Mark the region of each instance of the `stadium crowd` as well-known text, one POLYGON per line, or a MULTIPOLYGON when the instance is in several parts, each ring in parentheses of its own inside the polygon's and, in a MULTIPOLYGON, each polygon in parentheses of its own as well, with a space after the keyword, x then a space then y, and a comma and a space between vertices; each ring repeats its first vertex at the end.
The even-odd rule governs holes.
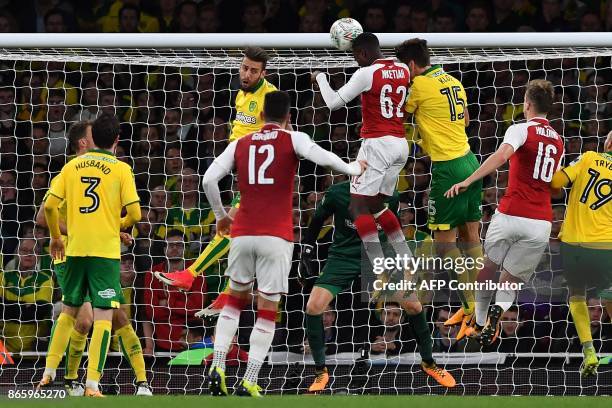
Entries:
POLYGON ((608 0, 497 0, 490 1, 474 0, 435 0, 426 2, 411 0, 226 0, 164 0, 152 1, 130 0, 27 0, 19 3, 4 1, 0 3, 0 32, 110 32, 133 33, 144 32, 189 33, 242 32, 252 33, 277 32, 294 32, 311 33, 328 31, 334 20, 344 17, 353 17, 360 21, 367 32, 478 32, 581 31, 588 32, 612 30, 612 2, 608 0))
MULTIPOLYGON (((0 61, 0 246, 1 252, 0 298, 0 338, 11 352, 45 350, 53 315, 53 306, 59 299, 48 252, 48 232, 33 221, 51 180, 74 151, 66 136, 72 122, 94 119, 101 111, 117 115, 123 125, 117 156, 133 167, 143 207, 143 220, 134 227, 134 245, 123 249, 122 281, 133 319, 147 353, 182 350, 205 341, 214 326, 194 314, 211 303, 222 288, 225 261, 213 266, 195 281, 190 295, 168 288, 152 278, 152 271, 182 270, 215 235, 214 216, 200 188, 201 176, 229 142, 233 95, 239 86, 233 71, 110 64, 82 64, 47 61, 28 62, 0 61)), ((297 26, 301 32, 325 31, 335 18, 351 15, 360 19, 366 30, 408 32, 447 31, 521 31, 608 30, 612 24, 612 1, 521 1, 463 2, 433 1, 429 9, 416 2, 391 1, 374 3, 308 0, 301 2, 244 1, 241 20, 219 2, 70 1, 36 1, 27 15, 7 4, 0 13, 0 31, 67 32, 143 32, 290 31, 297 26)), ((471 121, 468 131, 471 147, 481 161, 497 148, 507 127, 522 118, 524 88, 529 79, 545 77, 557 86, 551 124, 564 136, 568 162, 585 150, 599 150, 610 125, 612 72, 609 59, 569 58, 544 60, 446 64, 444 68, 461 79, 467 90, 471 121)), ((555 220, 549 248, 535 276, 548 288, 504 313, 501 339, 491 349, 507 352, 560 352, 580 350, 556 269, 559 245, 555 235, 563 219, 565 196, 555 197, 555 220)), ((397 354, 416 350, 416 343, 399 306, 390 302, 373 307, 360 301, 358 282, 351 292, 342 293, 324 317, 328 354, 365 348, 373 354, 397 354)), ((344 158, 355 158, 359 145, 360 108, 354 103, 330 114, 318 92, 312 90, 308 70, 269 70, 268 80, 292 94, 294 127, 309 134, 317 143, 344 158)), ((400 216, 406 238, 426 253, 431 250, 431 233, 426 229, 427 195, 431 174, 429 161, 415 144, 411 156, 399 180, 400 216)), ((278 315, 274 350, 310 351, 303 332, 303 315, 308 285, 301 287, 295 274, 300 250, 296 244, 290 290, 278 315)), ((302 162, 294 200, 295 242, 299 242, 314 210, 329 185, 344 179, 302 162)), ((455 330, 442 324, 454 310, 432 298, 428 306, 435 352, 478 351, 476 343, 455 340, 455 330)), ((589 300, 593 335, 599 352, 612 352, 612 327, 598 299, 589 300)), ((507 184, 507 170, 486 179, 483 194, 483 235, 507 184)), ((330 224, 319 235, 318 258, 324 262, 333 232, 330 224)), ((349 74, 335 70, 331 77, 334 89, 342 85, 349 74)), ((226 204, 233 198, 233 180, 223 182, 226 204)), ((238 345, 248 343, 248 334, 239 330, 238 345)), ((411 140, 414 128, 407 123, 406 135, 411 140)), ((254 319, 253 312, 245 312, 245 319, 254 319)))

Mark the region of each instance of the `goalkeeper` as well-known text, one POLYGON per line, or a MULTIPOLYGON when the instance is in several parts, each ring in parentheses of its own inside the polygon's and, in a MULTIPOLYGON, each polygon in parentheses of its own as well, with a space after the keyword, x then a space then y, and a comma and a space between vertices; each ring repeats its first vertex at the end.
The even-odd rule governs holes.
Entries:
POLYGON ((601 297, 610 297, 610 292, 606 289, 612 287, 612 270, 609 263, 612 258, 612 196, 612 132, 609 132, 604 147, 604 152, 587 151, 568 166, 556 172, 551 182, 551 188, 558 189, 572 183, 569 195, 566 216, 559 235, 561 242, 561 255, 563 263, 563 273, 569 287, 569 302, 570 310, 583 350, 584 357, 581 372, 582 376, 594 375, 599 364, 590 329, 590 320, 586 298, 586 289, 594 287, 600 290, 601 297))
MULTIPOLYGON (((240 77, 240 88, 235 99, 236 115, 232 125, 229 142, 234 141, 250 133, 258 131, 264 124, 262 114, 265 95, 278 89, 265 79, 267 62, 270 58, 264 49, 257 47, 247 47, 244 51, 244 57, 241 64, 239 73, 240 77)), ((184 270, 166 273, 162 272, 155 272, 156 278, 168 285, 173 286, 181 290, 189 291, 195 278, 228 253, 230 245, 230 238, 217 233, 193 264, 184 270)), ((222 308, 227 297, 228 286, 214 302, 201 312, 201 316, 218 314, 222 308)), ((232 207, 228 215, 233 219, 239 207, 240 197, 238 194, 232 202, 232 207)))
MULTIPOLYGON (((360 276, 361 268, 362 243, 349 212, 350 194, 350 186, 348 180, 331 186, 318 206, 306 232, 302 245, 302 252, 300 264, 300 274, 302 279, 313 275, 311 262, 316 239, 323 226, 324 220, 334 215, 334 237, 326 263, 321 274, 317 278, 307 304, 305 325, 308 341, 315 362, 316 376, 313 384, 309 387, 309 391, 315 393, 323 391, 329 381, 329 375, 326 367, 324 334, 322 314, 337 294, 351 286, 352 282, 360 276)), ((408 315, 408 320, 415 334, 422 360, 421 368, 442 385, 448 387, 455 387, 455 379, 444 369, 437 366, 432 356, 432 338, 421 303, 417 300, 412 301, 402 298, 401 305, 408 315)), ((399 203, 398 192, 386 199, 385 204, 397 217, 399 203)))
MULTIPOLYGON (((480 240, 479 228, 482 215, 480 207, 482 190, 482 181, 475 182, 460 196, 462 200, 456 201, 445 197, 444 193, 451 187, 467 178, 479 167, 479 162, 471 151, 465 129, 469 122, 469 113, 467 108, 466 93, 460 81, 450 75, 439 65, 430 65, 430 53, 425 39, 410 39, 396 47, 396 57, 408 66, 413 80, 405 106, 406 111, 414 115, 421 139, 418 143, 430 157, 432 161, 432 179, 428 207, 428 226, 434 232, 436 251, 440 257, 456 260, 456 265, 463 256, 474 260, 483 258, 483 252, 480 240), (457 234, 462 243, 463 255, 457 245, 457 234)), ((461 339, 465 334, 468 326, 474 322, 473 316, 475 305, 474 290, 457 291, 463 307, 445 323, 445 325, 462 324, 456 339, 461 339)), ((479 269, 475 266, 460 274, 456 274, 454 270, 450 271, 451 278, 464 282, 475 282, 479 269)))

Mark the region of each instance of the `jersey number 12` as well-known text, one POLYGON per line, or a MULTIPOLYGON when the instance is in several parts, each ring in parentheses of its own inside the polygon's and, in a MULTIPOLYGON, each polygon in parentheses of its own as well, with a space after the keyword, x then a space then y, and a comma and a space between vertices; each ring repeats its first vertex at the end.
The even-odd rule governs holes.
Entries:
POLYGON ((274 178, 270 178, 266 177, 265 172, 272 163, 274 159, 275 153, 273 145, 262 145, 258 148, 252 144, 249 148, 248 173, 248 181, 250 185, 258 184, 259 185, 269 185, 274 184, 274 178), (267 155, 265 159, 258 169, 256 169, 256 154, 265 154, 267 155))

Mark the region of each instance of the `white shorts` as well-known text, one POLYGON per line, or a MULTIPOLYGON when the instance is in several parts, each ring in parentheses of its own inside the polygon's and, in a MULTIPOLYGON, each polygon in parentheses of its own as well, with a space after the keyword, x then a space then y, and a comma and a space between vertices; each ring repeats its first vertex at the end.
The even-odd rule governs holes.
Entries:
POLYGON ((293 243, 274 236, 241 236, 232 238, 228 258, 228 266, 225 272, 226 276, 236 283, 244 285, 252 283, 256 278, 258 291, 264 294, 282 294, 288 292, 288 280, 293 252, 293 243))
POLYGON ((551 230, 551 222, 544 220, 533 219, 509 215, 497 211, 493 216, 486 234, 484 245, 485 253, 491 261, 498 265, 502 265, 503 269, 524 282, 528 282, 539 262, 548 244, 551 230))
POLYGON ((402 137, 388 136, 364 139, 358 153, 357 160, 364 160, 368 162, 368 167, 363 174, 352 178, 350 189, 351 194, 355 194, 367 196, 375 196, 380 193, 389 196, 393 195, 400 172, 405 165, 409 155, 409 148, 406 139, 402 137))

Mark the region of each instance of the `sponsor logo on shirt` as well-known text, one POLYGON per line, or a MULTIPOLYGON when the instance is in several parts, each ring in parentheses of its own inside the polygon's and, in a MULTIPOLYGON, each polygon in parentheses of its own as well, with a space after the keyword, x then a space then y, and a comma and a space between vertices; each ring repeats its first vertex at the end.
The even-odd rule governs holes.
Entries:
POLYGON ((258 121, 257 120, 255 116, 246 115, 242 112, 237 112, 236 119, 234 120, 247 124, 254 124, 258 121))
POLYGON ((249 104, 249 112, 252 112, 256 110, 257 108, 257 102, 255 101, 251 101, 249 104))

